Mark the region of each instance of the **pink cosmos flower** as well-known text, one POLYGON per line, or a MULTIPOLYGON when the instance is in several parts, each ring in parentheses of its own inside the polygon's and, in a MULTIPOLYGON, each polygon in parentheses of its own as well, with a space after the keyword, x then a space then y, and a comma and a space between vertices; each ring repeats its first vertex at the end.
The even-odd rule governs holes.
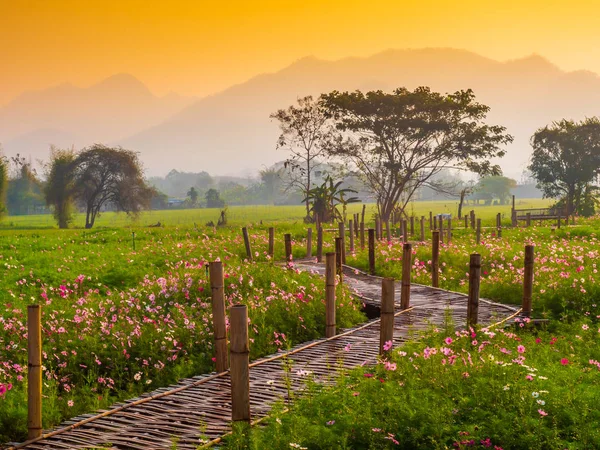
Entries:
POLYGON ((524 346, 523 345, 519 345, 517 348, 518 353, 524 353, 526 350, 524 346))
POLYGON ((393 344, 391 340, 389 340, 384 343, 383 348, 384 351, 388 351, 392 348, 393 344))
POLYGON ((450 345, 453 341, 453 340, 451 337, 447 337, 444 342, 447 344, 445 345, 450 345))
POLYGON ((538 409, 538 413, 543 417, 548 415, 544 410, 540 409, 538 409))
POLYGON ((566 358, 562 358, 560 362, 562 366, 563 365, 567 365, 569 364, 569 360, 566 358))

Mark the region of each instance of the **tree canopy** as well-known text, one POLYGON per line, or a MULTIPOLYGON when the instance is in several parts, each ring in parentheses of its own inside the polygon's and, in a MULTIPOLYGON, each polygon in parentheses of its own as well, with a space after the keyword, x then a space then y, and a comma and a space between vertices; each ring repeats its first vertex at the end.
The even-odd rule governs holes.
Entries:
POLYGON ((86 209, 86 228, 92 228, 96 218, 104 206, 111 205, 120 211, 124 211, 128 213, 137 213, 148 206, 153 196, 154 190, 146 185, 143 177, 142 166, 135 152, 120 148, 112 148, 97 144, 81 151, 72 163, 72 168, 75 197, 86 209))
POLYGON ((47 181, 44 190, 45 199, 47 204, 53 206, 54 216, 60 228, 67 228, 72 219, 72 215, 74 198, 74 183, 73 164, 76 157, 74 150, 63 150, 52 147, 50 161, 47 167, 47 181))
POLYGON ((307 194, 312 184, 312 173, 318 165, 318 158, 324 154, 324 148, 329 130, 326 113, 319 101, 310 96, 298 99, 298 106, 292 105, 286 109, 281 109, 274 113, 270 117, 279 121, 281 133, 276 147, 288 150, 291 155, 285 163, 285 167, 289 169, 289 176, 286 180, 289 188, 297 188, 305 198, 306 213, 308 218, 310 208, 307 194))
POLYGON ((401 199, 400 209, 403 210, 415 191, 420 187, 431 183, 432 177, 444 169, 468 170, 481 175, 498 175, 502 172, 491 160, 505 155, 502 145, 512 142, 512 136, 508 135, 504 127, 484 123, 489 107, 476 102, 474 93, 470 90, 444 94, 433 92, 428 87, 419 87, 412 92, 402 87, 390 93, 379 91, 332 92, 321 97, 321 102, 329 117, 335 121, 337 132, 328 146, 328 154, 339 157, 356 166, 376 198, 381 217, 386 221, 401 199))
POLYGON ((594 117, 578 122, 570 120, 562 120, 537 130, 530 140, 533 150, 530 164, 528 168, 537 182, 537 187, 543 191, 545 197, 554 198, 563 197, 566 201, 568 215, 580 208, 589 184, 600 174, 600 120, 594 117))

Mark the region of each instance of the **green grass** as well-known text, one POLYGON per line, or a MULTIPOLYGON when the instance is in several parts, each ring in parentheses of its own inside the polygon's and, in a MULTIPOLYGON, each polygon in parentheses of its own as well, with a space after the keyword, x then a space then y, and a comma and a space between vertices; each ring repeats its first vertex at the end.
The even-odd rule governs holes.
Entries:
MULTIPOLYGON (((204 225, 210 221, 217 222, 220 214, 220 209, 214 208, 149 211, 143 212, 136 217, 129 216, 124 213, 105 212, 97 220, 97 227, 144 227, 159 222, 164 226, 204 225)), ((302 206, 272 206, 258 205, 256 206, 232 206, 228 208, 228 219, 232 225, 243 225, 250 223, 302 222, 306 209, 302 206)), ((4 228, 12 230, 21 229, 55 228, 56 224, 51 213, 46 215, 8 216, 0 224, 0 229, 4 228)), ((411 215, 428 217, 430 211, 437 213, 449 213, 456 215, 458 206, 458 202, 454 200, 446 201, 426 201, 412 202, 408 205, 407 213, 411 215)), ((492 220, 499 211, 506 217, 510 217, 510 205, 495 205, 491 206, 475 205, 464 205, 463 210, 467 212, 472 209, 484 220, 492 220)), ((517 208, 531 208, 546 207, 552 204, 552 200, 538 199, 520 199, 517 203, 517 208)), ((85 214, 75 214, 73 228, 83 228, 85 223, 85 214)), ((375 204, 367 204, 366 220, 370 222, 376 210, 375 204)), ((362 211, 362 204, 351 204, 348 208, 348 214, 362 211)))

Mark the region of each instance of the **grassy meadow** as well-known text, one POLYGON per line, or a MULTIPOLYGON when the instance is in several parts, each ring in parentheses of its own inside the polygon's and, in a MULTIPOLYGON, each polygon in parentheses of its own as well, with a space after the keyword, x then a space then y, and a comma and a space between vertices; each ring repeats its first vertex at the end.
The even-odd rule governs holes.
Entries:
MULTIPOLYGON (((0 442, 23 440, 26 434, 26 306, 37 302, 43 306, 44 424, 46 428, 75 415, 86 413, 191 376, 214 370, 207 263, 218 258, 225 263, 227 306, 241 301, 249 306, 251 358, 257 358, 324 335, 324 282, 319 277, 274 265, 284 259, 283 234, 292 234, 294 258, 305 257, 306 231, 303 206, 265 207, 229 207, 228 226, 218 229, 204 225, 218 218, 219 210, 198 209, 147 212, 132 220, 124 214, 103 213, 94 229, 84 230, 79 216, 70 230, 57 230, 51 216, 6 217, 0 224, 0 349, 0 442), (240 227, 248 226, 254 258, 247 262, 240 227), (267 256, 267 227, 276 227, 274 259, 267 256), (160 221, 163 227, 148 227, 160 221)), ((466 293, 469 254, 476 251, 483 255, 482 296, 506 303, 520 304, 524 244, 536 244, 536 275, 534 285, 534 316, 550 319, 542 328, 525 325, 515 330, 473 330, 474 335, 455 334, 452 323, 391 354, 376 367, 346 373, 330 388, 316 378, 309 380, 308 396, 294 400, 290 414, 276 408, 266 426, 248 435, 235 435, 225 444, 232 448, 494 448, 596 448, 598 418, 593 406, 598 401, 600 360, 597 270, 599 218, 578 219, 577 225, 555 230, 549 225, 504 230, 500 240, 492 228, 485 229, 478 247, 473 232, 456 223, 452 242, 443 244, 440 253, 440 287, 466 293), (521 445, 509 436, 512 429, 522 434, 521 445), (429 424, 421 435, 415 434, 419 424, 429 424), (490 383, 498 389, 482 389, 490 383)), ((401 242, 377 242, 377 274, 400 278, 402 259, 401 242)), ((412 281, 431 284, 430 233, 427 229, 425 242, 413 242, 412 281)), ((348 290, 340 287, 337 315, 340 328, 362 323, 366 318, 348 290)), ((499 211, 504 215, 503 223, 509 225, 510 206, 465 206, 464 211, 473 210, 491 228, 499 211)), ((456 211, 455 203, 415 202, 408 210, 417 216, 456 211)), ((366 269, 368 252, 359 248, 347 254, 348 265, 366 269)), ((324 251, 333 251, 334 231, 325 232, 324 251)), ((518 208, 543 207, 549 202, 522 200, 518 208)), ((351 205, 347 214, 360 211, 363 205, 351 205)), ((372 220, 373 205, 367 205, 367 220, 372 220)))

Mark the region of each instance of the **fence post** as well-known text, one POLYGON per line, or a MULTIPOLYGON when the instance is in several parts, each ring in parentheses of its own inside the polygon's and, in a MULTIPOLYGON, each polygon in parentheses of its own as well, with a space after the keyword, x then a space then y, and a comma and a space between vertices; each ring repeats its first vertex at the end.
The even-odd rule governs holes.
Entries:
POLYGON ((359 219, 359 215, 357 212, 355 215, 354 225, 355 233, 355 239, 358 240, 359 236, 359 223, 360 223, 359 219))
POLYGON ((475 211, 471 209, 470 214, 471 229, 475 229, 475 211))
POLYGON ((531 226, 531 214, 529 211, 526 215, 526 226, 529 227, 531 226))
POLYGON ((409 308, 410 302, 411 273, 412 261, 412 245, 409 243, 405 243, 403 246, 402 273, 401 288, 401 309, 404 310, 409 308))
POLYGON ((467 326, 473 326, 477 325, 478 321, 479 296, 480 288, 481 264, 481 254, 471 254, 470 259, 469 282, 469 289, 467 311, 467 326))
POLYGON ((432 211, 430 211, 429 214, 429 228, 431 232, 433 230, 433 226, 432 211))
POLYGON ((231 348, 230 350, 231 366, 230 372, 232 405, 232 422, 242 421, 250 423, 249 373, 249 350, 248 327, 248 320, 247 305, 237 304, 231 307, 230 312, 231 348))
POLYGON ((249 238, 248 231, 246 227, 243 227, 242 230, 244 241, 247 259, 252 262, 252 253, 249 238))
POLYGON ((425 224, 424 226, 425 217, 423 216, 421 216, 420 225, 420 241, 423 242, 425 241, 425 224))
POLYGON ((527 318, 531 315, 532 307, 533 280, 534 272, 535 247, 531 245, 526 245, 525 250, 524 272, 523 293, 522 305, 523 313, 527 318))
POLYGON ((336 255, 336 253, 327 253, 326 256, 326 331, 326 338, 333 337, 336 333, 335 299, 336 295, 336 266, 338 266, 336 255))
POLYGON ((209 272, 211 292, 211 297, 215 346, 216 369, 217 373, 225 372, 228 368, 227 351, 227 332, 225 314, 224 291, 224 282, 223 265, 221 261, 214 261, 209 263, 209 272))
POLYGON ((450 218, 448 218, 447 237, 447 244, 451 244, 450 243, 452 239, 452 219, 450 218))
POLYGON ((352 254, 355 250, 354 240, 355 234, 354 226, 355 222, 352 220, 350 220, 349 223, 349 249, 352 254))
POLYGON ((386 352, 384 348, 385 343, 389 341, 393 341, 394 327, 395 290, 394 283, 394 279, 390 278, 384 278, 382 281, 381 307, 380 334, 379 354, 383 356, 386 352))
POLYGON ((402 222, 403 237, 403 241, 404 243, 408 242, 408 224, 406 219, 403 219, 402 222))
POLYGON ((512 195, 512 199, 511 218, 511 222, 513 227, 516 227, 517 225, 517 219, 515 205, 515 195, 512 195))
POLYGON ((292 249, 291 234, 285 234, 284 237, 285 246, 286 262, 291 262, 292 260, 292 249))
POLYGON ((342 262, 343 242, 342 238, 338 237, 335 240, 336 260, 335 258, 336 264, 337 273, 340 277, 340 281, 341 280, 343 275, 342 268, 343 260, 342 262))
POLYGON ((41 305, 28 305, 28 312, 27 324, 28 332, 28 372, 27 376, 28 386, 28 439, 34 439, 42 436, 42 345, 41 322, 41 305))
POLYGON ((323 230, 322 226, 319 226, 317 232, 317 262, 322 262, 323 250, 323 230))
POLYGON ((410 220, 410 235, 413 236, 414 236, 415 232, 415 217, 411 215, 410 220))
POLYGON ((375 221, 375 236, 378 241, 379 241, 381 237, 380 236, 380 222, 379 218, 376 218, 375 221))
POLYGON ((375 230, 369 228, 368 233, 368 248, 369 268, 369 272, 371 275, 375 275, 375 230))
POLYGON ((479 245, 480 245, 481 239, 481 219, 479 218, 477 219, 476 236, 476 244, 479 245))
POLYGON ((344 222, 339 222, 338 225, 339 237, 341 240, 341 246, 340 251, 342 252, 338 254, 338 258, 341 258, 340 263, 340 264, 344 264, 346 263, 345 254, 346 241, 345 240, 345 226, 344 222))
POLYGON ((438 218, 439 226, 439 231, 440 243, 443 243, 444 241, 444 233, 443 218, 440 214, 438 218))
POLYGON ((364 250, 365 246, 365 226, 364 222, 361 222, 360 225, 360 240, 361 250, 364 250))
POLYGON ((274 229, 273 227, 269 227, 268 232, 268 254, 272 259, 274 255, 274 229))
POLYGON ((432 233, 432 286, 437 288, 439 285, 439 246, 440 242, 439 237, 439 231, 434 230, 432 233))
POLYGON ((308 228, 307 231, 307 250, 306 254, 307 258, 311 258, 312 256, 312 232, 313 232, 312 228, 308 228))

